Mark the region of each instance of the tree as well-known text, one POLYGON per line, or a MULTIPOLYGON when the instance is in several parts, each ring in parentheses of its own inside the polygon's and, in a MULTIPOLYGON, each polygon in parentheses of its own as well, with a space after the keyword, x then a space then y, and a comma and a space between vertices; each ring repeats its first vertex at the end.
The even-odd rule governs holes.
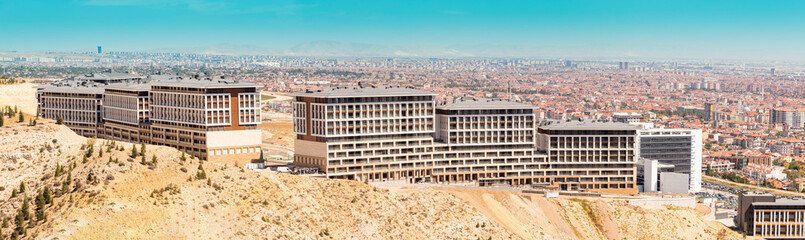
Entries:
POLYGON ((45 203, 48 204, 53 204, 53 200, 51 191, 50 186, 46 186, 44 189, 43 196, 45 199, 45 203))
POLYGON ((18 117, 19 118, 18 121, 19 122, 21 123, 24 122, 24 117, 22 112, 19 112, 18 117))
POLYGON ((1 114, 0 117, 0 127, 4 126, 4 118, 1 114))
POLYGON ((25 198, 23 204, 21 208, 21 213, 22 211, 23 216, 26 221, 31 219, 30 213, 29 210, 29 199, 27 198, 25 198))
POLYGON ((70 185, 72 181, 72 177, 71 172, 68 172, 68 176, 66 180, 63 182, 62 187, 62 193, 65 194, 69 192, 69 185, 70 185))
POLYGON ((56 120, 56 124, 61 125, 65 122, 64 121, 59 115, 56 120))
POLYGON ((143 153, 141 156, 141 162, 139 162, 143 165, 146 165, 147 164, 145 155, 143 153))
POLYGON ((15 220, 15 227, 14 231, 12 235, 12 239, 15 239, 19 237, 17 236, 25 235, 24 232, 26 231, 25 226, 25 221, 24 213, 21 211, 16 215, 15 220))
POLYGON ((44 220, 44 214, 45 202, 44 193, 39 193, 41 194, 38 194, 36 199, 35 200, 36 208, 35 215, 37 219, 37 221, 41 221, 44 220))
POLYGON ((19 191, 20 193, 24 193, 26 189, 24 182, 21 182, 19 187, 19 191))
POLYGON ((203 168, 202 164, 199 164, 198 170, 196 178, 198 180, 206 179, 206 173, 204 169, 203 168))
POLYGON ((157 159, 155 155, 152 155, 152 164, 155 165, 157 164, 157 159))
POLYGON ((136 148, 136 144, 133 144, 132 146, 131 157, 133 158, 137 157, 138 154, 136 148))
POLYGON ((141 141, 141 148, 140 153, 144 155, 146 152, 146 144, 145 146, 144 142, 141 141))
POLYGON ((12 191, 11 198, 13 198, 17 196, 18 194, 17 189, 13 189, 12 191))
POLYGON ((710 164, 707 165, 706 174, 708 176, 714 176, 716 175, 715 171, 711 168, 710 164))
POLYGON ((182 162, 185 162, 186 160, 185 152, 183 151, 181 156, 180 159, 182 162))
POLYGON ((54 175, 54 177, 58 177, 62 174, 64 170, 62 166, 61 166, 57 163, 56 169, 54 175))

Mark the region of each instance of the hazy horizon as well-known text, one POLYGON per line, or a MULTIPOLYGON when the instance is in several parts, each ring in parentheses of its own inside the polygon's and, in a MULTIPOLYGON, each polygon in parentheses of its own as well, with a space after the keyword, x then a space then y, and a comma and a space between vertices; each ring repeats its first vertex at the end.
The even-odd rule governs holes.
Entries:
POLYGON ((638 1, 520 1, 508 2, 474 1, 398 2, 348 1, 286 1, 148 0, 77 0, 72 1, 0 1, 0 21, 8 23, 1 26, 0 50, 29 52, 56 51, 93 51, 98 44, 108 51, 150 51, 155 50, 204 51, 225 46, 221 51, 255 52, 259 54, 340 56, 351 53, 355 56, 460 56, 679 59, 743 59, 781 61, 805 61, 805 46, 799 43, 805 34, 796 25, 804 21, 805 1, 779 1, 772 3, 761 1, 668 1, 660 2, 638 1))

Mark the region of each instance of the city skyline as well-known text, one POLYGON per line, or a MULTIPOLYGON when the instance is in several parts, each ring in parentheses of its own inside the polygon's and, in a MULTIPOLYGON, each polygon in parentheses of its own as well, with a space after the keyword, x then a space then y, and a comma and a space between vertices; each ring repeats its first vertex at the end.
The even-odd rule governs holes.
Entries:
POLYGON ((795 1, 784 1, 773 4, 758 1, 734 2, 721 1, 697 2, 690 1, 658 2, 627 1, 614 3, 603 1, 545 2, 442 2, 415 4, 406 3, 286 1, 263 3, 247 1, 160 1, 138 0, 117 1, 91 0, 90 1, 0 2, 0 20, 16 23, 0 27, 7 37, 0 40, 0 51, 74 51, 89 50, 100 44, 110 51, 208 52, 214 49, 223 54, 290 55, 424 57, 440 56, 453 57, 531 57, 681 59, 738 59, 802 61, 805 48, 797 42, 804 34, 793 30, 804 17, 797 14, 805 5, 795 1))

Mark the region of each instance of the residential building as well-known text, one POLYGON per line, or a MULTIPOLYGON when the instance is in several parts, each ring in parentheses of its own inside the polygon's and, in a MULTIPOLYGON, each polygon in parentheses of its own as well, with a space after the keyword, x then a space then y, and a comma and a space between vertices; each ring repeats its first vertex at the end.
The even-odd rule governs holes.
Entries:
POLYGON ((704 118, 703 120, 707 122, 712 122, 715 118, 714 104, 712 103, 705 103, 704 107, 705 115, 704 113, 704 118))
POLYGON ((794 144, 778 143, 770 145, 770 150, 773 152, 779 153, 785 155, 793 155, 794 153, 794 144))
POLYGON ((614 113, 612 117, 612 121, 617 122, 624 123, 641 122, 645 119, 644 118, 641 113, 631 112, 617 112, 619 113, 614 113))
POLYGON ((787 124, 791 128, 801 128, 805 127, 805 109, 783 108, 775 108, 770 110, 770 124, 787 124))
POLYGON ((783 171, 784 167, 774 166, 769 166, 757 164, 750 163, 745 167, 740 170, 744 175, 750 177, 759 181, 762 180, 776 179, 779 180, 786 180, 787 176, 783 171))
POLYGON ((703 170, 704 170, 708 167, 714 171, 718 172, 722 172, 731 171, 735 169, 735 164, 734 162, 722 159, 710 159, 707 161, 705 161, 703 170))

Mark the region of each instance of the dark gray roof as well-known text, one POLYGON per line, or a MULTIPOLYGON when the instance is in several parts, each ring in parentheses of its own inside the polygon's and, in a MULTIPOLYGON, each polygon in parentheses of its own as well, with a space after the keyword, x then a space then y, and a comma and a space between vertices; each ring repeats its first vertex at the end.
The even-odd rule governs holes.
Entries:
POLYGON ((36 86, 38 92, 47 93, 78 93, 99 94, 104 92, 104 89, 99 88, 105 84, 102 84, 90 81, 73 79, 65 79, 62 80, 51 82, 47 84, 36 86))
POLYGON ((784 198, 776 198, 774 202, 754 202, 751 204, 758 206, 805 206, 805 198, 790 198, 786 197, 784 198))
POLYGON ((232 88, 253 87, 258 88, 263 86, 255 83, 247 82, 243 82, 235 80, 211 77, 192 78, 178 77, 177 77, 159 81, 153 81, 150 83, 154 86, 168 86, 183 87, 206 88, 232 88))
POLYGON ((96 74, 90 74, 61 80, 42 85, 36 87, 39 92, 57 92, 80 93, 102 93, 107 89, 115 89, 135 91, 146 91, 151 89, 151 86, 175 86, 186 87, 209 88, 220 88, 263 87, 258 84, 214 77, 203 76, 189 77, 183 77, 175 75, 150 75, 145 77, 131 74, 115 73, 100 73, 96 74), (92 79, 121 80, 119 81, 97 81, 92 79))
POLYGON ((131 91, 148 91, 152 88, 150 83, 117 83, 115 84, 108 84, 110 85, 103 87, 106 89, 115 89, 131 91))
POLYGON ((434 93, 429 91, 419 90, 411 87, 391 86, 372 86, 360 84, 359 86, 335 87, 313 91, 309 90, 301 92, 292 93, 291 96, 309 97, 328 98, 353 97, 371 97, 394 96, 427 95, 437 95, 434 93))
POLYGON ((126 73, 102 72, 100 73, 94 73, 88 74, 81 76, 75 78, 81 80, 86 80, 98 82, 102 82, 116 80, 142 79, 144 76, 132 74, 126 73))
POLYGON ((461 97, 451 100, 447 101, 437 105, 437 109, 452 110, 463 110, 486 109, 534 109, 535 107, 531 105, 515 102, 506 101, 498 99, 477 98, 473 97, 461 97))
POLYGON ((637 130, 641 127, 625 123, 605 122, 586 120, 581 121, 575 120, 568 121, 555 122, 548 125, 538 127, 541 129, 548 130, 637 130))

